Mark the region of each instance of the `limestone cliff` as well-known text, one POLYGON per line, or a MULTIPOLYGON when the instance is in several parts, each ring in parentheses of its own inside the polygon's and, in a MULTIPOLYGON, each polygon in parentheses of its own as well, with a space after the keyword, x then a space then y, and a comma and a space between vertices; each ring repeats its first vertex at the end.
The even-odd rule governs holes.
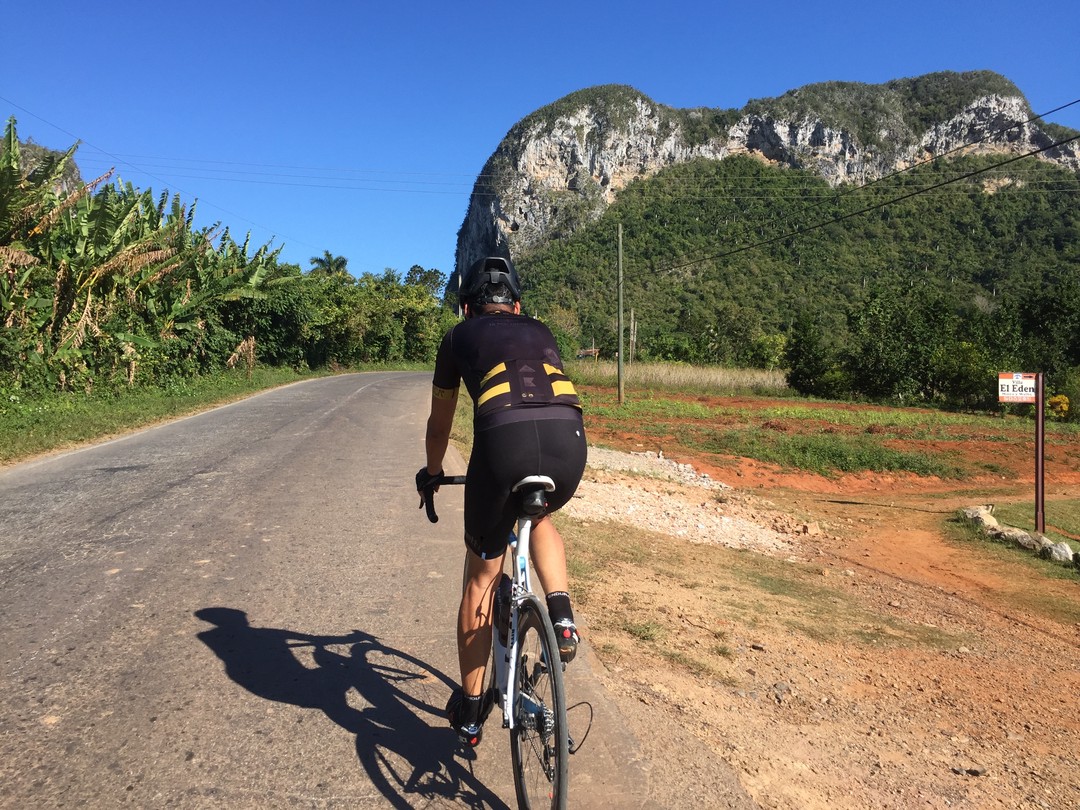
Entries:
MULTIPOLYGON (((744 153, 777 165, 815 170, 834 186, 865 183, 937 156, 978 152, 1020 154, 1042 149, 1056 141, 1035 122, 1026 100, 1013 84, 993 73, 973 74, 936 74, 874 86, 840 82, 806 86, 777 98, 753 101, 740 111, 674 109, 655 102, 630 87, 607 86, 574 93, 530 115, 513 127, 486 163, 472 193, 467 214, 458 235, 457 270, 499 245, 507 245, 514 256, 526 255, 547 241, 567 236, 579 226, 601 215, 631 180, 648 177, 673 164, 698 158, 717 159, 744 153)), ((1040 153, 1040 158, 1080 172, 1078 141, 1040 153)))

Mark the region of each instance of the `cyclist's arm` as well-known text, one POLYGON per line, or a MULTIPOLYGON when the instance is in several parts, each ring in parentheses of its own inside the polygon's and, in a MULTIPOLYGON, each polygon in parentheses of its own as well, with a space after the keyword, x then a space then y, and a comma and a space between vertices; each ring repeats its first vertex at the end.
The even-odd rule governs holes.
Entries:
POLYGON ((428 472, 433 475, 442 472, 442 464, 448 444, 457 404, 459 388, 445 389, 433 385, 430 415, 427 422, 425 442, 428 472))

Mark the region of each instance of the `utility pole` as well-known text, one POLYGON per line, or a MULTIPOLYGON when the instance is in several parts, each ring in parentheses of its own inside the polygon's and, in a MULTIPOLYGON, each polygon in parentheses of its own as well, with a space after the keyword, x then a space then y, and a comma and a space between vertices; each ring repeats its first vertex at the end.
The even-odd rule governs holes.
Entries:
POLYGON ((624 359, 623 344, 623 269, 622 246, 622 226, 619 222, 618 227, 617 300, 617 322, 618 340, 617 363, 618 389, 618 402, 621 406, 624 402, 624 378, 623 363, 624 359))
POLYGON ((1035 531, 1040 534, 1045 534, 1045 489, 1044 485, 1045 471, 1044 449, 1045 439, 1045 395, 1044 374, 1040 371, 1036 376, 1035 415, 1036 419, 1035 442, 1035 531))

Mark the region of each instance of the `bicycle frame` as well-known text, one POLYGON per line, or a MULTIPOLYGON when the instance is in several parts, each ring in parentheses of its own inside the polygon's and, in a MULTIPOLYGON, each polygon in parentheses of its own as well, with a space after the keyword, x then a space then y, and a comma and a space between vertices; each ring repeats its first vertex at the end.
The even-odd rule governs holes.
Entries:
POLYGON ((516 683, 518 656, 520 604, 525 594, 532 592, 528 557, 532 523, 531 518, 523 518, 518 521, 516 538, 512 538, 508 548, 512 564, 511 593, 506 646, 502 644, 498 631, 493 628, 494 661, 495 665, 494 681, 499 693, 504 728, 512 730, 515 726, 514 702, 516 698, 516 683))
MULTIPOLYGON (((511 589, 510 612, 507 633, 507 643, 504 647, 493 622, 492 635, 495 667, 494 682, 499 692, 504 728, 515 729, 515 712, 518 654, 520 606, 525 597, 533 593, 530 566, 530 549, 532 518, 524 515, 518 518, 516 536, 511 534, 506 554, 511 555, 511 589)), ((514 492, 531 485, 543 484, 546 491, 553 491, 554 483, 547 476, 530 476, 515 484, 514 492)))
MULTIPOLYGON (((506 553, 511 555, 512 564, 510 612, 507 634, 507 644, 503 646, 493 620, 492 625, 492 640, 495 666, 494 683, 500 694, 500 704, 503 714, 503 727, 511 730, 515 728, 516 672, 518 660, 520 605, 525 598, 533 593, 530 566, 530 544, 533 521, 531 517, 523 514, 517 519, 517 534, 511 533, 506 553)), ((549 476, 533 475, 520 480, 511 488, 514 493, 540 485, 546 492, 554 491, 555 487, 553 480, 549 476)), ((421 493, 421 506, 426 507, 428 519, 434 523, 438 521, 431 490, 421 493)), ((465 484, 466 476, 442 476, 440 484, 465 484)))
MULTIPOLYGON (((567 756, 578 749, 568 734, 562 662, 553 628, 542 599, 533 592, 530 550, 534 521, 546 508, 542 491, 553 492, 556 484, 548 476, 527 476, 512 487, 512 492, 521 499, 515 533, 511 532, 500 570, 505 571, 509 554, 511 576, 500 573, 491 616, 492 668, 485 674, 486 688, 495 690, 503 715, 503 727, 510 730, 515 787, 521 807, 565 807, 568 783, 567 756), (504 644, 500 636, 502 594, 508 579, 510 583, 504 644)), ((421 491, 421 506, 426 506, 430 521, 437 522, 431 488, 421 491)), ((465 476, 443 477, 438 483, 465 483, 465 476)))

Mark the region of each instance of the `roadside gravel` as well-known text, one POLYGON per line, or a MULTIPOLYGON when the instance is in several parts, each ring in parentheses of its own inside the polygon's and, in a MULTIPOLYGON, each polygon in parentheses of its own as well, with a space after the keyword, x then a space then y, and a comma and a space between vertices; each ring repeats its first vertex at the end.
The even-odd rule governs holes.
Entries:
POLYGON ((628 524, 680 538, 701 547, 623 563, 609 576, 594 576, 579 614, 587 643, 602 659, 601 678, 642 744, 653 793, 669 807, 707 806, 775 810, 1017 810, 1055 810, 1080 807, 1076 754, 1080 744, 1075 708, 1080 682, 1080 624, 1063 623, 1027 609, 1010 593, 1037 588, 1049 600, 1075 601, 1074 583, 1053 581, 1034 569, 960 552, 941 536, 945 507, 935 482, 860 481, 872 494, 818 497, 779 491, 775 497, 808 512, 794 518, 763 497, 766 491, 741 492, 654 453, 628 453, 592 448, 584 482, 564 512, 583 521, 628 524), (723 567, 733 557, 709 544, 799 561, 795 591, 769 589, 769 578, 743 580, 723 567), (709 771, 726 763, 749 800, 717 799, 709 771), (688 784, 699 788, 695 796, 677 793, 688 784))
POLYGON ((691 465, 679 463, 653 452, 629 453, 591 446, 585 476, 575 496, 563 510, 569 515, 582 520, 628 523, 637 527, 682 538, 694 543, 714 544, 785 557, 799 557, 799 538, 818 532, 817 527, 770 508, 768 503, 737 492, 727 485, 695 470, 691 465))

